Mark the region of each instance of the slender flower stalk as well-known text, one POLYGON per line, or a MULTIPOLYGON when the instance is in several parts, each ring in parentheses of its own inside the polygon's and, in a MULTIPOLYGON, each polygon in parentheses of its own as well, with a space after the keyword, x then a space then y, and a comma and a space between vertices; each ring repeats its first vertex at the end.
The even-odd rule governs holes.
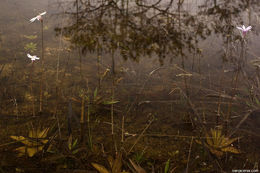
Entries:
POLYGON ((32 63, 32 66, 30 76, 30 86, 31 94, 32 108, 32 115, 35 116, 35 107, 34 100, 33 87, 32 76, 34 73, 34 62, 35 60, 39 60, 40 58, 35 55, 31 55, 28 53, 27 52, 27 57, 31 59, 32 63))
POLYGON ((42 56, 41 70, 41 74, 40 89, 40 99, 39 112, 42 112, 43 102, 43 84, 44 68, 44 47, 43 36, 44 38, 43 31, 43 22, 42 18, 40 19, 41 23, 41 31, 42 39, 41 37, 42 47, 42 53, 41 57, 42 56))
POLYGON ((42 40, 41 38, 42 46, 42 52, 41 67, 41 74, 40 89, 40 99, 39 112, 42 112, 43 95, 43 84, 44 68, 44 52, 43 37, 43 17, 41 17, 47 13, 46 11, 45 11, 41 13, 35 17, 34 17, 31 19, 30 20, 31 23, 37 20, 41 22, 41 30, 42 40))

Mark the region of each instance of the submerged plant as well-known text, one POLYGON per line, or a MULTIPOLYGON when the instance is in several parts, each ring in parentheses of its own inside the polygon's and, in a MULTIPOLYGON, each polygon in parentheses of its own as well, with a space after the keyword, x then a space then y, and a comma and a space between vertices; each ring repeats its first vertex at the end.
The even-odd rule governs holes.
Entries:
POLYGON ((101 165, 96 163, 91 163, 94 168, 100 173, 129 173, 123 170, 122 172, 121 168, 122 170, 122 154, 117 154, 115 160, 112 156, 108 156, 107 160, 108 160, 110 167, 110 169, 108 169, 101 165))
MULTIPOLYGON (((229 152, 237 154, 241 152, 240 151, 231 145, 234 141, 238 140, 240 138, 236 138, 230 139, 227 137, 223 136, 221 130, 217 129, 218 130, 212 129, 210 130, 211 134, 209 135, 210 134, 206 134, 206 142, 204 143, 206 147, 210 150, 210 152, 218 157, 221 157, 224 153, 225 152, 229 152)), ((197 143, 202 144, 202 142, 197 140, 196 141, 197 143)))
POLYGON ((37 38, 37 35, 24 35, 22 36, 30 40, 33 40, 37 38))
POLYGON ((35 43, 29 42, 31 43, 27 43, 24 48, 25 50, 30 52, 31 53, 35 52, 37 49, 37 44, 35 43))
POLYGON ((28 155, 29 157, 33 157, 37 152, 42 151, 45 144, 49 141, 46 137, 49 130, 49 128, 44 128, 46 129, 41 130, 38 128, 36 129, 31 129, 29 132, 28 137, 20 136, 10 136, 11 138, 20 142, 24 144, 24 146, 16 148, 15 151, 19 151, 18 156, 28 155))
POLYGON ((146 172, 142 167, 138 165, 130 159, 129 160, 130 162, 133 167, 137 173, 146 173, 146 172))

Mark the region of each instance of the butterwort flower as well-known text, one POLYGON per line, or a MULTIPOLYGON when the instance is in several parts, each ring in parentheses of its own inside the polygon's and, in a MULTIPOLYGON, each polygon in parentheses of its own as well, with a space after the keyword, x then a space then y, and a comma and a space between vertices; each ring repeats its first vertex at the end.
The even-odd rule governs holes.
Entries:
POLYGON ((242 31, 242 35, 245 36, 247 32, 251 30, 252 28, 252 26, 245 27, 243 24, 242 27, 238 27, 236 28, 242 31))
POLYGON ((29 58, 33 61, 32 62, 36 60, 41 59, 35 55, 33 56, 29 54, 27 54, 28 58, 29 58))
POLYGON ((42 16, 46 14, 48 12, 44 11, 46 12, 41 13, 35 17, 31 19, 30 18, 30 22, 34 22, 36 19, 40 21, 41 19, 42 21, 42 16))

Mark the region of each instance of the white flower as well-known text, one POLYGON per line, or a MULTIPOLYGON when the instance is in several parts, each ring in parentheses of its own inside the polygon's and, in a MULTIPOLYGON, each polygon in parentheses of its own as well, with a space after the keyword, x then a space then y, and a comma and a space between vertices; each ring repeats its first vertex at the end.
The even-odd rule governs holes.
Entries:
POLYGON ((44 11, 46 12, 41 13, 35 17, 31 19, 30 18, 30 22, 34 22, 36 19, 40 21, 41 19, 42 21, 42 16, 46 14, 48 12, 44 11))
POLYGON ((245 36, 247 32, 251 30, 252 28, 252 26, 245 27, 243 24, 242 27, 237 27, 237 29, 241 30, 243 35, 245 36))
POLYGON ((40 59, 40 58, 35 55, 33 56, 29 54, 27 54, 28 58, 29 58, 33 61, 40 59))

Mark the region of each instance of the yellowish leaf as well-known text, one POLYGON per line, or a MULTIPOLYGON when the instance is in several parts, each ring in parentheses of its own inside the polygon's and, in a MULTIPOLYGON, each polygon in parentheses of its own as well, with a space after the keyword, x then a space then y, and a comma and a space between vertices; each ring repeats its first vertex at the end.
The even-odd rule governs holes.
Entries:
POLYGON ((27 153, 29 157, 33 157, 38 151, 39 150, 35 147, 31 148, 27 148, 27 153))
POLYGON ((122 155, 121 154, 117 154, 116 157, 115 161, 114 161, 112 169, 112 173, 121 173, 122 161, 122 155))
POLYGON ((217 149, 210 148, 211 153, 217 156, 217 157, 221 157, 223 154, 223 152, 221 151, 215 150, 217 149))
POLYGON ((110 167, 111 169, 113 166, 114 162, 114 158, 112 156, 108 156, 107 160, 108 160, 110 167))
POLYGON ((37 137, 40 138, 45 138, 46 137, 49 130, 49 128, 46 128, 44 129, 37 134, 37 137))
POLYGON ((21 141, 25 140, 25 137, 21 136, 10 136, 10 138, 15 139, 13 140, 21 141))
POLYGON ((103 166, 95 163, 91 163, 94 168, 100 172, 98 173, 109 173, 109 171, 103 166))
POLYGON ((20 142, 27 146, 35 146, 36 145, 35 142, 32 142, 27 139, 24 140, 20 142))
POLYGON ((24 155, 25 153, 26 147, 24 146, 20 147, 19 147, 15 149, 15 150, 19 152, 18 155, 19 157, 24 155))
POLYGON ((138 173, 146 173, 146 171, 141 167, 136 164, 130 159, 129 160, 130 162, 136 171, 138 173))
POLYGON ((232 139, 226 138, 224 139, 222 145, 223 143, 223 147, 229 146, 231 144, 235 141, 239 139, 240 138, 234 138, 232 139))
POLYGON ((238 154, 241 152, 239 150, 233 147, 228 147, 220 149, 224 152, 230 152, 233 153, 238 154))
POLYGON ((207 144, 210 144, 208 145, 213 146, 214 145, 213 140, 213 138, 211 136, 210 138, 208 134, 206 134, 206 138, 207 144))

